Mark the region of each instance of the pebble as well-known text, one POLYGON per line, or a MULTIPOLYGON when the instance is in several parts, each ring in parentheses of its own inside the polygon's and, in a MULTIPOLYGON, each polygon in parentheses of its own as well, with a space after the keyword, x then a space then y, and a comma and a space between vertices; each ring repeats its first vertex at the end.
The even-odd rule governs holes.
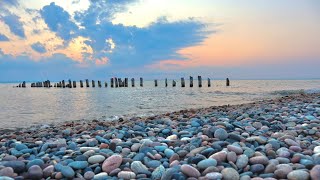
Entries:
POLYGON ((131 179, 135 179, 136 178, 136 174, 132 172, 128 171, 122 171, 118 173, 118 178, 121 178, 127 180, 131 179))
POLYGON ((291 172, 287 175, 288 180, 289 179, 290 180, 308 180, 309 178, 309 173, 307 171, 301 170, 295 170, 291 172))
POLYGON ((315 166, 311 169, 310 174, 312 180, 319 180, 320 178, 320 165, 317 165, 315 166))
POLYGON ((148 172, 148 168, 143 164, 142 163, 141 161, 133 161, 131 164, 131 170, 137 174, 142 174, 148 172))
POLYGON ((42 179, 43 175, 43 172, 40 166, 36 165, 31 166, 28 170, 28 177, 31 179, 38 180, 42 179))
POLYGON ((240 155, 237 160, 236 162, 236 166, 240 169, 242 169, 247 166, 247 165, 249 161, 248 157, 245 155, 240 155))
POLYGON ((182 172, 186 175, 190 177, 194 177, 196 178, 200 177, 201 174, 200 173, 197 169, 187 164, 185 164, 181 166, 181 172, 182 172))
POLYGON ((3 176, 14 177, 14 172, 13 168, 9 167, 6 167, 0 170, 0 176, 3 176))
POLYGON ((217 172, 210 172, 212 173, 208 173, 204 176, 209 180, 217 180, 222 179, 222 174, 217 172))
POLYGON ((214 133, 214 137, 219 139, 220 140, 224 140, 228 138, 228 134, 227 131, 221 128, 217 129, 214 133))
POLYGON ((89 166, 88 162, 84 161, 75 161, 70 163, 69 162, 68 166, 72 167, 72 168, 77 170, 78 169, 84 169, 89 166))
POLYGON ((67 166, 64 166, 61 170, 62 175, 67 178, 73 178, 75 176, 75 172, 74 171, 71 167, 67 166))
POLYGON ((102 165, 102 169, 104 172, 109 173, 113 170, 117 168, 121 165, 123 157, 119 155, 113 155, 111 156, 104 161, 102 165))
POLYGON ((90 180, 94 178, 95 174, 91 171, 87 171, 84 175, 84 177, 86 180, 90 180))
POLYGON ((95 155, 90 157, 89 156, 88 161, 91 165, 92 164, 100 163, 104 161, 105 159, 105 157, 101 155, 95 155))
POLYGON ((205 169, 211 166, 216 166, 217 165, 217 161, 214 159, 207 159, 200 161, 197 165, 197 167, 201 169, 205 169))
POLYGON ((221 172, 222 175, 224 180, 238 180, 240 179, 240 175, 239 174, 235 169, 231 168, 224 168, 221 172))
POLYGON ((152 173, 151 177, 153 178, 151 179, 158 180, 156 179, 161 179, 161 178, 165 172, 165 170, 164 166, 161 165, 155 169, 152 173))

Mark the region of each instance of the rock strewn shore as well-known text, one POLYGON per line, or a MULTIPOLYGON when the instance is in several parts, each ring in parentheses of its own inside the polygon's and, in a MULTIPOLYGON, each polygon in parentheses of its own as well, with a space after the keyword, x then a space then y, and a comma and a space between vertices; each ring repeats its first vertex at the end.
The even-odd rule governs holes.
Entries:
POLYGON ((89 122, 69 122, 59 125, 25 129, 6 133, 2 132, 0 136, 0 180, 9 179, 160 179, 164 180, 173 179, 181 180, 206 179, 242 180, 251 179, 258 180, 263 179, 320 180, 320 94, 309 94, 307 95, 294 95, 275 99, 240 105, 214 107, 199 109, 184 110, 146 118, 133 118, 116 122, 93 121, 89 122))

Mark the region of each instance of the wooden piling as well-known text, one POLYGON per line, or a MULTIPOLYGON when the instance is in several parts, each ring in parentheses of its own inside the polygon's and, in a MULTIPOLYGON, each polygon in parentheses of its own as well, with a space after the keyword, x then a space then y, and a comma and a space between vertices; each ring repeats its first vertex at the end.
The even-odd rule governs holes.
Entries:
POLYGON ((198 87, 202 87, 202 77, 200 76, 198 76, 198 87))
POLYGON ((230 82, 229 78, 226 78, 226 86, 230 86, 230 82))
POLYGON ((89 88, 90 87, 89 82, 88 78, 87 80, 86 78, 86 87, 89 88))
POLYGON ((73 88, 76 88, 76 81, 73 81, 73 88))
POLYGON ((193 78, 194 77, 190 76, 190 87, 193 87, 193 78))
POLYGON ((101 82, 102 81, 98 80, 98 87, 101 88, 102 87, 101 82))
POLYGON ((66 81, 62 80, 62 87, 65 88, 65 82, 66 81))
POLYGON ((84 81, 80 80, 80 88, 83 88, 83 82, 84 81))
POLYGON ((69 78, 68 83, 68 87, 71 88, 72 88, 72 82, 69 78))
POLYGON ((211 87, 211 82, 209 77, 208 80, 208 87, 211 87))
POLYGON ((106 81, 105 83, 105 87, 106 89, 108 85, 106 81))
POLYGON ((115 78, 115 87, 118 88, 119 86, 118 82, 118 78, 115 78))
POLYGON ((132 87, 135 87, 135 79, 133 77, 131 80, 132 87))
POLYGON ((110 81, 111 86, 110 84, 111 88, 114 88, 114 78, 111 78, 110 81))
POLYGON ((181 87, 185 87, 185 82, 184 78, 181 78, 181 87))
POLYGON ((125 87, 128 87, 128 78, 125 78, 124 83, 125 87))
POLYGON ((167 87, 168 86, 167 77, 165 80, 165 87, 167 87))
POLYGON ((172 86, 175 87, 176 87, 176 81, 174 79, 172 82, 172 86))
POLYGON ((23 81, 22 86, 22 88, 26 88, 26 83, 27 82, 23 81))
POLYGON ((140 77, 140 87, 143 87, 143 79, 144 78, 140 77))
POLYGON ((118 87, 123 87, 122 84, 123 86, 121 78, 118 78, 118 87))
POLYGON ((95 88, 95 82, 96 81, 92 80, 92 87, 95 88))
POLYGON ((156 80, 154 80, 155 86, 156 88, 158 85, 158 81, 156 80))

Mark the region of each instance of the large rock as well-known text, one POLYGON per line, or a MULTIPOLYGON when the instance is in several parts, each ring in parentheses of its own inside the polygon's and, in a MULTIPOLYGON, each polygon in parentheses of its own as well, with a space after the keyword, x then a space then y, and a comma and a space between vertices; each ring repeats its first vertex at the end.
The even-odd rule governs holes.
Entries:
POLYGON ((113 170, 117 168, 121 165, 123 157, 119 155, 113 155, 111 156, 104 161, 102 165, 102 169, 104 172, 109 173, 113 170))

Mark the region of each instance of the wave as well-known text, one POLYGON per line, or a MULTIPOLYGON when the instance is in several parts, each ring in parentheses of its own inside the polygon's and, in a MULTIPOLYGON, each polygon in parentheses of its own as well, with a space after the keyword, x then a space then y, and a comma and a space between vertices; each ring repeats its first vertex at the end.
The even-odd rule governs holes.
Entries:
POLYGON ((271 92, 269 93, 272 95, 278 95, 285 96, 289 95, 302 94, 306 94, 306 91, 304 89, 301 89, 297 90, 279 90, 271 92))

